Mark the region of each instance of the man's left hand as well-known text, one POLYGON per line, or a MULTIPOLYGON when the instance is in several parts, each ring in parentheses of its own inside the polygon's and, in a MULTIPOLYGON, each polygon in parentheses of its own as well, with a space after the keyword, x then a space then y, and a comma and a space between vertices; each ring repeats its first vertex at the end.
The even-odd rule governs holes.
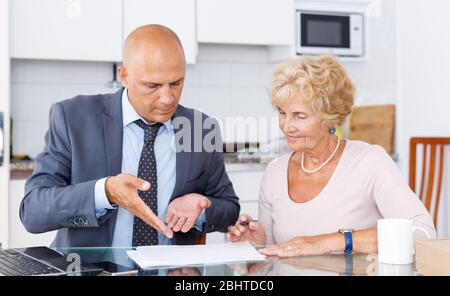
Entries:
POLYGON ((166 219, 165 220, 168 226, 175 232, 181 231, 184 233, 188 232, 195 224, 202 210, 211 207, 211 201, 206 197, 202 195, 195 193, 191 193, 186 195, 176 198, 170 203, 167 209, 166 219))

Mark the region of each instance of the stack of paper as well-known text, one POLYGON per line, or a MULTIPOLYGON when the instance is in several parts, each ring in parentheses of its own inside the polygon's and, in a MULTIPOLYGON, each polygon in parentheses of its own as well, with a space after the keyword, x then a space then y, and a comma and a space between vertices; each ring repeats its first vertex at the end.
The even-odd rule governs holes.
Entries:
POLYGON ((168 246, 149 246, 137 247, 136 250, 127 251, 128 256, 137 264, 142 268, 162 267, 201 264, 216 264, 243 261, 258 261, 265 260, 265 256, 261 254, 248 242, 240 242, 238 243, 212 244, 210 245, 196 245, 180 246, 176 245, 168 246))

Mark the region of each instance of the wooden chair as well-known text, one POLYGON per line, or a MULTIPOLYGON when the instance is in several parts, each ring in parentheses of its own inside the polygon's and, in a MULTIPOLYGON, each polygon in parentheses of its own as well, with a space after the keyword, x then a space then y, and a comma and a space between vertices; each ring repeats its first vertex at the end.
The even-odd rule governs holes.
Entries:
POLYGON ((444 146, 450 145, 450 138, 438 137, 414 137, 410 139, 409 174, 409 185, 422 201, 427 209, 432 215, 434 223, 436 226, 442 185, 444 158, 444 146), (419 145, 422 147, 421 171, 419 175, 420 185, 420 190, 416 188, 416 184, 417 172, 416 167, 417 163, 417 149, 419 145), (431 208, 434 203, 434 210, 431 208), (437 173, 437 180, 435 178, 437 173), (435 193, 434 198, 433 197, 433 193, 435 193))

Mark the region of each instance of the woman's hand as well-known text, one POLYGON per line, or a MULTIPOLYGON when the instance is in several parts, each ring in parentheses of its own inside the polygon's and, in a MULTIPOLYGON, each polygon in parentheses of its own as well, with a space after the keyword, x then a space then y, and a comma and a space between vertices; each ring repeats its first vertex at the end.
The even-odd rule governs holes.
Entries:
POLYGON ((249 241, 253 244, 260 245, 264 245, 266 242, 266 236, 265 231, 263 227, 260 223, 254 221, 251 216, 246 214, 242 214, 234 225, 229 227, 227 235, 228 240, 234 242, 249 241), (245 223, 247 225, 241 225, 245 223))
POLYGON ((267 256, 291 257, 295 256, 318 255, 328 254, 336 249, 337 244, 343 243, 339 241, 339 235, 333 234, 325 234, 327 235, 322 235, 306 237, 296 237, 286 242, 272 245, 265 248, 259 250, 260 253, 267 256))

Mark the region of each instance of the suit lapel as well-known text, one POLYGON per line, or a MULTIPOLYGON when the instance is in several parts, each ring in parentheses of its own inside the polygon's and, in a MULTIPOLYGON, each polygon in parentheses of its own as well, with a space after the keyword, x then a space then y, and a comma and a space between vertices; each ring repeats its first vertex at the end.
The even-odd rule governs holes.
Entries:
MULTIPOLYGON (((184 186, 186 183, 189 173, 189 169, 191 166, 191 162, 192 152, 182 151, 181 150, 180 138, 185 138, 191 136, 188 134, 192 133, 192 127, 188 130, 182 125, 178 126, 174 126, 175 139, 176 151, 176 178, 175 187, 170 200, 171 201, 175 198, 180 196, 184 194, 183 191, 184 186)), ((176 118, 182 116, 187 117, 187 112, 184 112, 184 106, 179 105, 175 114, 172 119, 173 122, 177 122, 176 118)), ((190 144, 193 146, 193 143, 190 144)))
POLYGON ((107 158, 108 175, 112 176, 121 172, 122 160, 123 130, 122 107, 121 97, 123 89, 121 89, 111 97, 105 101, 105 111, 103 115, 104 132, 105 140, 105 147, 107 158))
MULTIPOLYGON (((103 115, 104 141, 106 154, 107 168, 107 172, 108 176, 114 176, 120 173, 122 168, 122 157, 123 135, 122 101, 122 96, 123 88, 104 101, 105 111, 103 115)), ((112 241, 117 215, 117 211, 113 211, 109 219, 109 228, 110 240, 112 241)))

